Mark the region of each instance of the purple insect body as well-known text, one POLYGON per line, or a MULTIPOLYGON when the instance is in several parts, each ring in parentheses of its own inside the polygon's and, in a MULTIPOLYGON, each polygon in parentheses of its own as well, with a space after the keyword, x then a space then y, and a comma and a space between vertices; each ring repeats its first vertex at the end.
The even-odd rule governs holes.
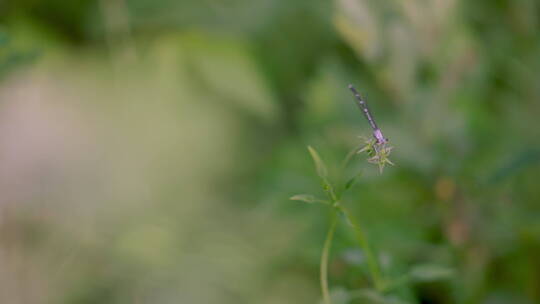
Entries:
POLYGON ((388 139, 383 136, 382 132, 377 126, 372 116, 366 103, 358 92, 353 86, 354 85, 349 85, 349 88, 353 93, 356 99, 355 98, 356 103, 368 121, 373 130, 373 135, 379 145, 383 145, 387 143, 388 139))

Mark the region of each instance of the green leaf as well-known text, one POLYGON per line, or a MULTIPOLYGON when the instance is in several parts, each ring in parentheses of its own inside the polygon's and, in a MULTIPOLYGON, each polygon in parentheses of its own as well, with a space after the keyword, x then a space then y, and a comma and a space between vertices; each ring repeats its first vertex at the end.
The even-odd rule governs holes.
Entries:
POLYGON ((327 168, 325 164, 315 149, 308 145, 308 149, 314 162, 316 167, 317 173, 322 179, 326 179, 328 172, 327 168))
POLYGON ((308 194, 298 194, 289 198, 290 200, 301 201, 307 203, 320 203, 329 204, 329 202, 324 200, 319 199, 312 195, 308 194))
POLYGON ((347 181, 344 187, 344 190, 347 190, 351 188, 354 184, 355 183, 358 176, 359 175, 356 175, 354 176, 347 181))
POLYGON ((411 269, 409 273, 409 277, 412 281, 419 282, 427 282, 443 280, 453 277, 455 273, 453 269, 445 266, 429 264, 425 264, 423 265, 419 265, 415 266, 411 269))

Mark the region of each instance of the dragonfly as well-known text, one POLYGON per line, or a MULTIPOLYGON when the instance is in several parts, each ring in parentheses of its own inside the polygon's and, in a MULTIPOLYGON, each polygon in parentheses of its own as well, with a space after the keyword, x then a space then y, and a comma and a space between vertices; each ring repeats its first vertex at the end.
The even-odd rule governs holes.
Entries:
POLYGON ((388 139, 384 137, 381 130, 378 127, 370 112, 366 102, 364 100, 358 91, 354 87, 352 84, 349 84, 349 88, 352 92, 355 98, 356 103, 368 121, 370 125, 373 130, 373 135, 378 145, 383 146, 388 142, 388 139))

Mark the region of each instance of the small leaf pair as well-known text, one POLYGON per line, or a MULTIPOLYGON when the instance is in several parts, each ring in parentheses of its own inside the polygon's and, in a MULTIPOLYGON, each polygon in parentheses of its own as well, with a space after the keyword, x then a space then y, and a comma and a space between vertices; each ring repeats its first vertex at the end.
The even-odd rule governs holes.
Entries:
POLYGON ((298 195, 294 195, 288 199, 291 199, 289 200, 301 201, 307 203, 318 203, 329 204, 329 202, 325 200, 319 199, 312 195, 308 194, 296 194, 298 195))

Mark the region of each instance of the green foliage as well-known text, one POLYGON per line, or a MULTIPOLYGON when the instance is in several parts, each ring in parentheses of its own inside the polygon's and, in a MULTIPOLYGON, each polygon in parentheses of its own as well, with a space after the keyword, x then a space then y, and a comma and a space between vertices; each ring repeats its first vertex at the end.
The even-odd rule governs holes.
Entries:
POLYGON ((0 302, 11 303, 315 303, 320 300, 321 245, 326 248, 327 297, 334 303, 359 303, 540 303, 540 219, 540 131, 539 122, 540 20, 537 0, 428 1, 322 0, 275 1, 71 0, 37 1, 0 1, 0 250, 2 261, 0 302), (358 134, 370 135, 370 130, 345 85, 355 83, 390 141, 384 148, 355 140, 358 134), (324 241, 335 217, 330 243, 324 241), (376 166, 359 161, 363 156, 376 166))
MULTIPOLYGON (((378 259, 373 252, 371 246, 358 222, 353 216, 342 204, 341 198, 344 192, 350 189, 354 178, 347 182, 341 191, 335 192, 335 188, 328 178, 328 173, 327 166, 314 148, 308 145, 308 150, 312 158, 316 168, 317 173, 322 181, 323 190, 326 192, 328 199, 331 203, 331 219, 323 249, 320 265, 320 280, 324 304, 332 304, 329 288, 328 277, 328 262, 337 222, 336 213, 341 214, 354 231, 360 246, 367 257, 367 262, 371 278, 376 289, 380 291, 384 289, 384 280, 382 276, 378 259)), ((314 201, 313 196, 297 195, 290 198, 294 200, 314 201)), ((342 163, 346 165, 350 162, 351 154, 349 153, 342 163)))
POLYGON ((325 163, 324 163, 315 149, 314 149, 310 146, 308 146, 308 150, 313 160, 314 161, 318 176, 324 181, 327 181, 328 175, 328 170, 325 163))
POLYGON ((302 201, 308 203, 320 203, 329 204, 329 202, 325 200, 317 199, 315 196, 307 194, 297 194, 299 195, 295 195, 289 198, 291 200, 302 201))

